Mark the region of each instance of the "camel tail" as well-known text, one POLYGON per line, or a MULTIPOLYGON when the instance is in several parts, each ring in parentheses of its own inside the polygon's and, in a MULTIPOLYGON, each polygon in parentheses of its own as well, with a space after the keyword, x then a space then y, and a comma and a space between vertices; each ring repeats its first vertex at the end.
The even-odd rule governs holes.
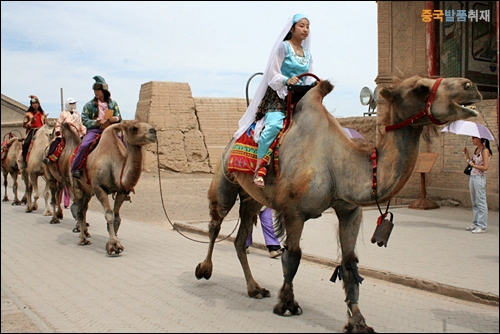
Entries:
POLYGON ((276 211, 275 213, 275 217, 274 224, 275 234, 277 238, 281 238, 284 237, 285 233, 284 220, 283 214, 280 212, 276 211))

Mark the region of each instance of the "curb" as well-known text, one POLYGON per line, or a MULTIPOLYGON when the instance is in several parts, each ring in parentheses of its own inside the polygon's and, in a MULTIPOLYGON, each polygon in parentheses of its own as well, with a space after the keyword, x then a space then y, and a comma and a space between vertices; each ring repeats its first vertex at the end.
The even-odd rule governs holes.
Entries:
MULTIPOLYGON (((462 300, 493 306, 499 306, 499 295, 491 294, 465 288, 461 288, 432 281, 418 279, 408 276, 367 268, 362 266, 358 266, 359 274, 384 281, 402 285, 408 287, 438 294, 462 300)), ((308 254, 302 253, 302 259, 311 262, 323 265, 334 269, 341 263, 328 259, 308 254)), ((178 223, 173 223, 173 229, 179 232, 184 231, 194 233, 200 235, 209 236, 206 230, 194 227, 188 224, 178 223)), ((218 240, 223 239, 230 241, 234 241, 235 237, 225 235, 219 232, 218 240)), ((266 245, 256 242, 250 247, 267 250, 266 245)))

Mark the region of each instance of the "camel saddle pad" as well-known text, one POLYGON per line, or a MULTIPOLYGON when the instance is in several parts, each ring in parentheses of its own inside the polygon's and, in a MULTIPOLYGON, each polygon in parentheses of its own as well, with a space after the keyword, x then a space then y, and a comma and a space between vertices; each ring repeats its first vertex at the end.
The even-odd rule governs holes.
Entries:
POLYGON ((56 162, 62 153, 63 149, 64 150, 66 142, 64 138, 62 138, 58 145, 52 154, 48 157, 52 162, 56 162))
MULTIPOLYGON (((254 142, 253 135, 254 123, 249 128, 235 143, 230 153, 228 164, 228 172, 239 172, 254 175, 257 163, 257 154, 258 144, 254 142)), ((272 156, 274 159, 272 159, 275 170, 275 174, 278 175, 278 159, 279 143, 283 134, 286 129, 285 125, 270 146, 263 159, 262 165, 265 166, 269 165, 272 156)), ((267 172, 265 168, 261 168, 258 175, 265 176, 267 172)))

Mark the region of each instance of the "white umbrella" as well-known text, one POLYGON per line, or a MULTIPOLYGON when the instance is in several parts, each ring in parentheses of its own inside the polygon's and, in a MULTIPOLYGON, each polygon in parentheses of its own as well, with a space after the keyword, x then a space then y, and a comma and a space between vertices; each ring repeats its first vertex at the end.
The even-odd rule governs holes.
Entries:
POLYGON ((346 133, 349 138, 354 138, 365 139, 359 132, 351 128, 347 128, 343 127, 344 132, 346 133))
POLYGON ((474 136, 472 137, 482 138, 490 140, 494 140, 494 138, 490 131, 484 126, 480 124, 470 121, 458 120, 450 123, 441 130, 441 132, 449 132, 454 133, 459 135, 474 136))

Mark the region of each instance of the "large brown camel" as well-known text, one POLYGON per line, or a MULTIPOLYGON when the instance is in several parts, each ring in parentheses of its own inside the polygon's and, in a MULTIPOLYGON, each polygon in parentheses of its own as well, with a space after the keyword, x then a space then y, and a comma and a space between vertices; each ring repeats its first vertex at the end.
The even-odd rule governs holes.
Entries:
POLYGON ((81 142, 80 134, 77 128, 70 123, 63 123, 61 127, 62 141, 64 141, 65 145, 57 161, 49 163, 47 167, 47 174, 51 195, 52 210, 53 214, 50 224, 58 224, 63 217, 63 211, 61 205, 62 194, 65 186, 69 189, 71 198, 74 198, 71 175, 70 171, 71 167, 71 158, 75 149, 81 142))
POLYGON ((23 196, 22 200, 19 200, 18 193, 18 177, 20 173, 20 169, 18 165, 18 158, 20 157, 22 150, 22 144, 25 138, 13 137, 8 142, 5 155, 5 159, 1 159, 1 167, 4 179, 5 194, 2 201, 9 202, 8 191, 8 183, 7 176, 10 175, 13 181, 12 189, 14 194, 14 199, 12 205, 21 205, 26 202, 26 195, 23 196))
POLYGON ((328 80, 321 81, 300 100, 292 114, 291 126, 282 141, 279 152, 279 177, 274 176, 273 168, 269 168, 265 188, 261 189, 252 183, 252 175, 241 173, 231 173, 227 172, 228 158, 235 139, 228 145, 216 170, 208 192, 210 216, 209 231, 210 241, 206 258, 196 267, 195 275, 198 279, 211 277, 213 269, 212 257, 214 245, 223 221, 239 195, 241 224, 234 242, 235 248, 246 279, 248 296, 256 298, 270 297, 269 291, 259 285, 252 275, 245 250, 245 242, 259 209, 264 205, 273 208, 278 212, 275 223, 278 236, 285 236, 282 264, 284 279, 273 313, 284 316, 300 315, 302 310, 295 298, 293 290, 293 280, 300 264, 301 254, 300 241, 305 222, 310 219, 320 217, 325 210, 333 208, 339 220, 338 232, 341 254, 341 264, 333 277, 343 281, 348 312, 348 321, 344 329, 349 332, 373 332, 373 328, 367 325, 358 305, 360 277, 357 270, 358 258, 355 251, 356 242, 362 219, 362 207, 388 201, 399 192, 411 176, 417 160, 421 135, 430 134, 424 127, 436 130, 436 124, 478 116, 476 112, 466 107, 470 104, 480 102, 482 98, 476 87, 470 80, 463 78, 434 79, 416 76, 398 82, 393 87, 381 89, 380 94, 388 103, 389 107, 385 124, 390 126, 385 133, 380 132, 381 137, 375 151, 362 149, 349 139, 338 122, 323 106, 322 99, 334 88, 328 80))
POLYGON ((120 209, 125 199, 138 183, 142 171, 143 155, 143 146, 157 141, 156 129, 149 124, 133 120, 111 125, 103 131, 98 146, 88 155, 84 168, 84 174, 81 179, 73 178, 74 201, 76 206, 76 218, 80 227, 79 245, 88 245, 92 243, 88 240, 89 235, 86 221, 86 213, 88 209, 88 204, 94 194, 102 205, 105 211, 105 217, 109 234, 109 239, 106 245, 108 255, 120 254, 124 248, 117 237, 117 233, 121 222, 120 209), (114 193, 114 205, 112 209, 108 196, 114 193))
POLYGON ((53 129, 55 124, 51 123, 47 123, 38 129, 32 139, 32 146, 28 156, 26 167, 22 174, 25 184, 27 202, 26 205, 26 212, 36 211, 38 208, 39 191, 38 182, 38 178, 41 176, 45 185, 44 188, 43 195, 45 203, 44 216, 48 216, 52 215, 49 202, 50 193, 47 178, 47 173, 46 166, 42 162, 46 155, 46 149, 51 142, 53 129))

